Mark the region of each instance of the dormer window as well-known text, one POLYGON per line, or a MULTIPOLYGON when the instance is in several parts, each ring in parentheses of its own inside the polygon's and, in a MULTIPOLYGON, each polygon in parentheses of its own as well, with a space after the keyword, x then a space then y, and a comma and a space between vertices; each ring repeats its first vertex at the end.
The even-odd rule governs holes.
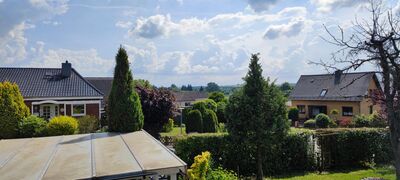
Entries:
POLYGON ((326 95, 327 91, 327 89, 323 89, 320 94, 321 97, 324 97, 326 95))

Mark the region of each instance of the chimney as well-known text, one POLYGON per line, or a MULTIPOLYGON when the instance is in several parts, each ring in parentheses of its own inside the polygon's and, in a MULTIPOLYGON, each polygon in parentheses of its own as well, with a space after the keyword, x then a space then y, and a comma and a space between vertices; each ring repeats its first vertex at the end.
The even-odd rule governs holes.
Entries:
POLYGON ((342 72, 342 70, 336 70, 334 74, 335 78, 334 80, 334 84, 336 85, 340 84, 342 72))
POLYGON ((71 64, 71 62, 70 64, 67 60, 65 63, 62 63, 61 76, 64 78, 70 77, 72 69, 71 64))

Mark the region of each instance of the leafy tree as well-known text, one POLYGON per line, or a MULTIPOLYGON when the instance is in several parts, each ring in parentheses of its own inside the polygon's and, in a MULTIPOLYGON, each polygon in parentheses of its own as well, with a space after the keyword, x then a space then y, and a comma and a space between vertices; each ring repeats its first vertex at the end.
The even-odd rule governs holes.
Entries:
POLYGON ((138 86, 150 89, 153 89, 154 88, 153 84, 152 86, 148 80, 140 79, 136 79, 134 80, 133 81, 134 87, 138 87, 138 86))
POLYGON ((293 89, 293 87, 289 84, 291 83, 285 82, 279 87, 282 92, 283 92, 286 97, 288 97, 293 89))
POLYGON ((173 112, 175 108, 174 103, 175 99, 172 93, 168 90, 164 88, 157 88, 151 89, 144 87, 139 86, 135 88, 140 97, 142 110, 144 117, 144 129, 151 134, 155 138, 159 139, 160 135, 159 133, 162 132, 163 126, 164 124, 168 123, 169 119, 173 116, 173 112))
POLYGON ((17 137, 18 133, 18 125, 22 122, 24 118, 28 117, 30 114, 28 107, 25 105, 24 101, 17 84, 8 82, 0 82, 0 139, 7 138, 13 138, 17 137))
POLYGON ((209 82, 207 85, 206 90, 207 92, 211 92, 220 91, 220 87, 214 82, 209 82))
POLYGON ((288 114, 288 118, 292 120, 294 123, 294 121, 298 121, 299 117, 299 110, 295 107, 293 107, 289 109, 288 114))
POLYGON ((289 128, 286 112, 285 99, 281 92, 269 79, 265 80, 262 75, 262 69, 259 60, 258 54, 253 54, 250 60, 249 70, 247 74, 244 78, 245 82, 244 86, 238 91, 235 92, 230 98, 226 109, 228 122, 227 126, 233 145, 235 149, 242 148, 244 143, 249 153, 256 159, 257 179, 259 180, 263 179, 263 167, 264 151, 269 148, 272 148, 282 141, 289 128), (236 144, 241 141, 240 145, 236 144))
POLYGON ((212 92, 211 95, 210 93, 208 98, 213 100, 217 103, 221 102, 225 102, 225 103, 227 102, 227 98, 225 97, 224 93, 220 92, 212 92))
POLYGON ((180 90, 175 84, 171 84, 170 89, 173 91, 179 91, 180 90))
POLYGON ((138 95, 134 89, 132 74, 129 68, 129 64, 128 57, 126 50, 120 47, 116 56, 116 64, 114 72, 114 76, 108 104, 107 114, 109 129, 112 132, 128 132, 137 131, 142 129, 144 117, 142 111, 140 100, 138 95))
POLYGON ((343 28, 339 26, 339 37, 326 28, 327 32, 331 38, 328 43, 338 46, 339 50, 332 54, 332 61, 328 62, 327 61, 313 62, 324 67, 333 70, 339 70, 346 71, 359 69, 366 65, 374 65, 380 70, 380 74, 382 78, 382 83, 383 94, 379 100, 384 105, 385 113, 387 116, 389 126, 391 143, 395 159, 396 174, 396 178, 400 180, 400 102, 399 98, 400 92, 400 47, 400 16, 394 14, 394 9, 387 7, 381 0, 370 0, 367 9, 370 13, 370 16, 362 16, 369 18, 356 21, 350 30, 352 34, 348 35, 343 28))

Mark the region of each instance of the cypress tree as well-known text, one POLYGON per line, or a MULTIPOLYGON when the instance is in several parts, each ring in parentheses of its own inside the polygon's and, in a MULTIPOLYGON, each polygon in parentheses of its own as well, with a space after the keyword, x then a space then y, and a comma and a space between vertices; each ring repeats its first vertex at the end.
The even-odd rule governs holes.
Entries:
POLYGON ((144 118, 139 97, 137 93, 134 89, 133 80, 132 74, 129 66, 128 56, 124 48, 120 47, 116 56, 116 64, 114 72, 114 77, 111 91, 109 97, 109 102, 107 112, 108 115, 109 131, 114 132, 131 132, 140 130, 143 126, 144 118))
POLYGON ((226 114, 228 121, 227 127, 230 135, 233 142, 231 144, 238 150, 245 148, 247 149, 237 154, 245 156, 248 155, 246 158, 251 162, 252 157, 256 159, 257 179, 263 179, 264 170, 263 167, 263 162, 265 159, 265 152, 268 152, 268 148, 272 148, 279 143, 289 128, 286 113, 285 98, 278 88, 272 83, 270 83, 269 78, 265 80, 262 75, 262 69, 259 63, 259 59, 257 54, 253 54, 250 61, 249 70, 244 79, 245 83, 243 87, 232 95, 226 108, 226 114), (240 145, 236 144, 241 141, 240 145))

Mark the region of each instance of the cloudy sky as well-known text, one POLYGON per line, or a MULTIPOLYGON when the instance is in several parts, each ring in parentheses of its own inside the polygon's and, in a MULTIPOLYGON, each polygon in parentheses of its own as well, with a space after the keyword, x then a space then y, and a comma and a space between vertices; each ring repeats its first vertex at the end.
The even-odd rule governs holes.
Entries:
MULTIPOLYGON (((337 49, 323 40, 327 35, 322 24, 333 30, 339 25, 350 31, 355 18, 369 17, 364 7, 366 0, 134 0, 84 0, 61 0, 57 1, 47 0, 0 0, 0 67, 60 67, 60 63, 67 60, 84 76, 112 76, 117 48, 121 45, 127 49, 135 78, 143 78, 158 86, 168 86, 173 83, 180 85, 184 84, 203 85, 211 81, 224 85, 239 84, 246 73, 251 53, 260 53, 264 74, 280 82, 296 82, 300 74, 312 74, 325 72, 323 68, 307 64, 311 61, 317 61, 321 59, 329 59, 330 53, 337 49)), ((400 4, 397 0, 387 0, 387 6, 399 10, 400 4)), ((370 66, 361 70, 371 70, 370 66)))

